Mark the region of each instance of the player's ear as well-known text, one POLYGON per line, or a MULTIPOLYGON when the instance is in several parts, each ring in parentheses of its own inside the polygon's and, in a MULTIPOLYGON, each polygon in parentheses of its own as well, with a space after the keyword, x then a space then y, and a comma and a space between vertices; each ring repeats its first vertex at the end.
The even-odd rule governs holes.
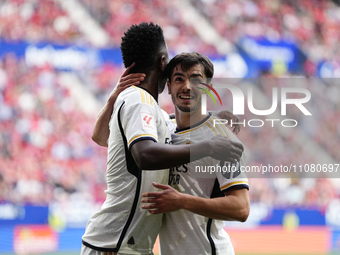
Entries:
POLYGON ((168 92, 169 96, 171 94, 170 85, 170 83, 168 79, 166 83, 167 84, 168 92))
POLYGON ((159 61, 158 66, 160 72, 164 72, 165 69, 168 61, 167 60, 167 55, 165 54, 161 54, 159 61))

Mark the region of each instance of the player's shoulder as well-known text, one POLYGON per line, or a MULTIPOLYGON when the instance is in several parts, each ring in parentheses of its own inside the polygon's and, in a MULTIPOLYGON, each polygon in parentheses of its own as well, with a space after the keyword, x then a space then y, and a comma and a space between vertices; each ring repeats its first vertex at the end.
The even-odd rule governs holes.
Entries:
POLYGON ((214 116, 211 116, 211 117, 207 122, 205 126, 205 128, 211 131, 212 135, 220 135, 225 136, 231 139, 232 141, 237 142, 243 144, 240 140, 225 124, 218 121, 213 121, 218 119, 214 116))
POLYGON ((124 99, 125 103, 129 105, 138 104, 147 104, 153 106, 154 106, 158 103, 156 101, 150 93, 144 89, 136 86, 131 86, 122 92, 121 94, 124 99))
POLYGON ((175 130, 176 132, 177 124, 177 123, 175 119, 171 119, 170 118, 166 119, 166 124, 171 134, 172 135, 176 135, 175 130))
POLYGON ((211 137, 221 135, 221 136, 225 136, 231 138, 232 138, 230 133, 231 133, 230 131, 225 124, 220 122, 216 117, 210 114, 210 116, 204 123, 201 128, 200 127, 201 132, 209 133, 210 134, 209 136, 211 137))
POLYGON ((126 89, 122 92, 119 94, 118 99, 122 99, 127 102, 134 102, 140 98, 140 95, 139 88, 134 86, 132 86, 126 89))

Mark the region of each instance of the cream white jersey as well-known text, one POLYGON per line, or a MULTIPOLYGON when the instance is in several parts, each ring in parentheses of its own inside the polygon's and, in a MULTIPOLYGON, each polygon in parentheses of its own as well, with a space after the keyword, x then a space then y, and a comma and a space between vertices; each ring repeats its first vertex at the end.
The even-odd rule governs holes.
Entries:
POLYGON ((139 169, 134 160, 130 151, 131 147, 138 141, 146 139, 161 143, 171 143, 171 136, 164 119, 163 114, 157 102, 150 93, 143 89, 138 87, 132 86, 123 91, 118 97, 115 103, 113 113, 109 124, 110 132, 108 143, 107 170, 106 175, 107 184, 106 199, 100 211, 93 216, 88 222, 85 233, 82 238, 84 245, 96 251, 109 252, 118 252, 118 254, 152 254, 153 246, 160 229, 163 215, 152 215, 146 210, 141 210, 141 196, 143 192, 157 191, 152 185, 153 182, 168 184, 169 169, 149 171, 139 169))
MULTIPOLYGON (((164 214, 162 227, 160 233, 160 247, 162 255, 176 254, 195 255, 228 255, 235 254, 227 232, 223 229, 224 225, 224 221, 208 218, 183 209, 170 213, 164 214)), ((228 166, 228 162, 221 161, 208 157, 170 169, 169 184, 180 192, 200 197, 209 198, 224 196, 224 191, 236 186, 243 187, 249 189, 248 180, 245 174, 240 171, 240 166, 245 164, 245 153, 244 152, 239 162, 230 165, 234 167, 232 171, 227 171, 227 167, 223 173, 223 166, 228 166), (206 171, 208 166, 215 166, 215 172, 210 173, 206 171)), ((214 128, 213 116, 209 115, 204 120, 188 129, 182 130, 176 130, 172 135, 172 141, 174 145, 187 144, 192 144, 200 142, 204 140, 209 140, 213 137, 219 135, 230 137, 234 141, 241 143, 237 137, 227 128, 223 125, 216 125, 214 128)))

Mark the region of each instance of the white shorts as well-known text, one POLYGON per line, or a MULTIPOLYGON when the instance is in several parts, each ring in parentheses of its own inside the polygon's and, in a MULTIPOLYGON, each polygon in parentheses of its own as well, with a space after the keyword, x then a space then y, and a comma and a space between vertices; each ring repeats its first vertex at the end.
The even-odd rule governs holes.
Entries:
MULTIPOLYGON (((90 248, 84 245, 82 245, 81 252, 80 254, 83 255, 130 255, 132 254, 128 254, 113 252, 107 252, 97 251, 90 248)), ((151 255, 155 255, 152 253, 148 254, 151 255)), ((136 253, 133 254, 141 254, 136 252, 136 253)))

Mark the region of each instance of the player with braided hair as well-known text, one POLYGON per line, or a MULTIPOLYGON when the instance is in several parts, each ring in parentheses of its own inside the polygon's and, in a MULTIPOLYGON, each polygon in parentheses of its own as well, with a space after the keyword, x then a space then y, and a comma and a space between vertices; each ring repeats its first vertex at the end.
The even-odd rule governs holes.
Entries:
MULTIPOLYGON (((208 156, 220 159, 230 158, 233 162, 241 157, 243 149, 242 145, 220 137, 194 145, 170 146, 171 136, 160 108, 157 101, 159 92, 164 89, 166 78, 164 71, 169 61, 168 51, 164 39, 162 30, 158 25, 143 23, 129 27, 122 39, 121 49, 125 66, 131 65, 120 80, 123 84, 134 83, 139 86, 132 86, 127 88, 117 96, 117 92, 112 94, 111 108, 108 103, 101 112, 96 123, 106 129, 103 140, 108 148, 107 167, 106 177, 107 181, 106 199, 100 211, 90 218, 85 233, 82 238, 82 255, 89 255, 138 254, 147 255, 152 254, 153 246, 161 226, 162 215, 152 215, 146 210, 141 209, 141 193, 158 190, 152 186, 152 182, 167 184, 169 175, 169 167, 174 167, 178 165, 190 162, 192 152, 198 159, 208 156), (147 76, 143 76, 135 72, 142 72, 147 76), (108 144, 106 140, 108 134, 108 144)), ((100 127, 97 131, 101 134, 100 127)))

